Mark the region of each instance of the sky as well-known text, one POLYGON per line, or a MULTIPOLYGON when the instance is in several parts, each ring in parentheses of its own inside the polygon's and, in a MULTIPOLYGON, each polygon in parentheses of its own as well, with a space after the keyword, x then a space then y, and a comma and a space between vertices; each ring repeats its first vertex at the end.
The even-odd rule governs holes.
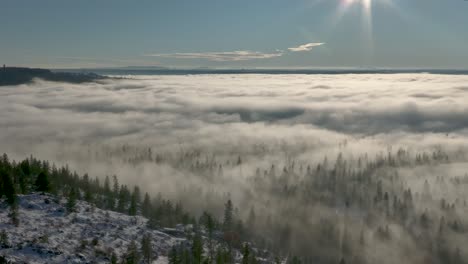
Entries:
POLYGON ((468 69, 468 1, 460 0, 281 0, 238 0, 234 1, 216 0, 127 1, 119 0, 86 0, 74 1, 52 0, 0 0, 0 64, 54 68, 80 68, 142 66, 236 68, 437 68, 468 69))

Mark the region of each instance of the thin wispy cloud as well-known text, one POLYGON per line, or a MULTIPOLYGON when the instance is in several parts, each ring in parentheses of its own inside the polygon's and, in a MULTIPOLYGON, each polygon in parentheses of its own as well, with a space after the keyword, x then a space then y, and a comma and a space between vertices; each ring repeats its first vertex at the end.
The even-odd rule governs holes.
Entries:
MULTIPOLYGON (((202 59, 212 61, 222 62, 229 61, 242 61, 274 58, 283 56, 288 53, 280 49, 277 49, 273 52, 265 52, 245 50, 232 51, 218 52, 190 52, 182 53, 184 52, 170 53, 161 53, 147 54, 143 56, 167 58, 178 59, 202 59)), ((306 51, 310 51, 314 47, 320 46, 326 43, 307 43, 297 47, 293 47, 286 49, 291 52, 306 51)))
POLYGON ((258 59, 265 59, 279 57, 284 53, 280 52, 267 53, 255 51, 241 50, 242 51, 218 52, 209 52, 187 53, 178 53, 148 54, 145 56, 182 59, 204 59, 212 61, 242 61, 258 59))
POLYGON ((308 43, 296 47, 292 47, 288 48, 288 50, 294 52, 309 51, 313 49, 315 47, 324 45, 326 43, 308 43))

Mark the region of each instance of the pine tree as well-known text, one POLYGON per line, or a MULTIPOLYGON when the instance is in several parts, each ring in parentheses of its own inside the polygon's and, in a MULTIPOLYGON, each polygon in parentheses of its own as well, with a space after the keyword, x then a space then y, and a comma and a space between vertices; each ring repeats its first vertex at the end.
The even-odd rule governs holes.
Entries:
POLYGON ((110 193, 106 196, 105 201, 105 205, 106 209, 110 210, 114 210, 115 208, 115 202, 114 195, 111 193, 110 193))
POLYGON ((150 264, 152 261, 153 256, 152 255, 153 251, 152 253, 151 235, 149 234, 147 234, 143 236, 141 243, 141 249, 143 257, 143 261, 146 263, 150 264))
POLYGON ((184 264, 191 264, 193 263, 193 259, 189 250, 185 249, 183 249, 179 254, 179 263, 184 264))
POLYGON ((170 251, 169 254, 168 258, 169 262, 169 264, 179 264, 181 263, 179 258, 176 246, 173 246, 170 251))
POLYGON ((110 195, 111 192, 110 187, 110 180, 108 175, 107 174, 104 181, 104 185, 103 187, 104 191, 104 195, 108 195, 106 196, 110 195))
POLYGON ((213 217, 212 218, 211 214, 205 213, 205 216, 206 226, 208 234, 208 242, 209 258, 210 262, 212 262, 214 258, 213 238, 214 229, 215 227, 215 223, 213 217))
POLYGON ((198 227, 198 225, 195 225, 194 235, 192 239, 192 253, 194 261, 194 263, 199 264, 201 264, 203 259, 203 242, 200 231, 198 227))
POLYGON ((117 197, 119 194, 119 183, 116 175, 114 175, 113 178, 113 193, 114 197, 117 197))
POLYGON ((148 193, 145 193, 144 199, 141 207, 142 215, 148 218, 150 216, 151 210, 151 201, 150 197, 148 193))
POLYGON ((128 247, 125 259, 127 261, 124 263, 129 264, 138 264, 140 257, 135 241, 131 241, 128 247))
POLYGON ((44 193, 45 192, 50 192, 50 184, 48 176, 46 172, 42 171, 41 171, 37 177, 35 184, 36 188, 36 191, 44 193))
POLYGON ((131 197, 129 210, 128 213, 129 215, 134 216, 137 214, 138 193, 135 191, 134 191, 131 197))
POLYGON ((158 211, 154 210, 150 215, 150 217, 148 221, 148 227, 152 229, 154 229, 158 228, 160 224, 159 220, 159 215, 158 211))
POLYGON ((28 192, 27 176, 21 169, 18 174, 19 192, 22 194, 27 194, 28 192))
POLYGON ((216 254, 216 264, 222 264, 229 263, 229 260, 228 253, 222 246, 218 247, 216 254))
POLYGON ((84 200, 88 202, 88 203, 92 203, 93 201, 93 194, 91 189, 91 185, 88 174, 85 174, 83 177, 83 182, 84 200))
MULTIPOLYGON (((13 205, 16 202, 17 198, 16 191, 13 184, 11 177, 4 170, 0 170, 0 183, 2 183, 1 189, 3 190, 3 194, 6 196, 6 200, 9 205, 13 205)), ((1 194, 0 197, 1 199, 1 194)))
POLYGON ((246 243, 245 243, 242 250, 242 264, 249 264, 250 260, 250 249, 248 244, 246 243))
POLYGON ((139 187, 135 185, 134 188, 132 195, 135 199, 136 203, 139 204, 141 203, 141 194, 140 189, 139 187))
POLYGON ((225 232, 229 232, 232 231, 233 227, 233 206, 231 200, 228 200, 226 204, 225 205, 224 215, 223 228, 225 232))
POLYGON ((18 227, 20 222, 19 223, 18 210, 18 204, 19 203, 15 202, 10 206, 10 213, 8 214, 9 218, 10 216, 11 222, 14 226, 18 227))
POLYGON ((127 193, 128 193, 126 186, 122 185, 120 189, 118 202, 117 205, 117 211, 124 213, 126 212, 127 205, 128 201, 128 197, 127 193))
POLYGON ((68 194, 68 198, 66 206, 67 212, 70 213, 74 212, 76 207, 76 191, 74 187, 71 187, 71 188, 68 194))
POLYGON ((227 243, 228 247, 228 253, 229 257, 228 261, 231 262, 232 258, 232 249, 235 235, 233 231, 233 206, 231 200, 228 200, 226 204, 225 203, 224 217, 223 226, 224 234, 224 238, 227 243))

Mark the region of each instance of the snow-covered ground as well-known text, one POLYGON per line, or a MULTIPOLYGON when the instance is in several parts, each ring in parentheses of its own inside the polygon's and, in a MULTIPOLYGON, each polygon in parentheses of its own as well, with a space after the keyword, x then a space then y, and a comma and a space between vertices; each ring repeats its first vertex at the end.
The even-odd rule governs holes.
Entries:
POLYGON ((17 228, 12 224, 8 215, 10 210, 4 201, 0 203, 0 232, 5 231, 8 238, 8 247, 0 247, 0 255, 15 263, 110 263, 110 253, 114 252, 119 258, 126 253, 129 243, 134 240, 139 250, 143 234, 150 234, 152 239, 153 254, 155 258, 154 263, 167 263, 167 254, 172 245, 181 242, 184 238, 177 238, 160 231, 148 229, 146 225, 147 219, 140 216, 135 217, 96 208, 83 201, 77 201, 76 213, 67 214, 65 208, 65 199, 59 201, 52 196, 37 194, 19 196, 19 217, 20 223, 17 228))

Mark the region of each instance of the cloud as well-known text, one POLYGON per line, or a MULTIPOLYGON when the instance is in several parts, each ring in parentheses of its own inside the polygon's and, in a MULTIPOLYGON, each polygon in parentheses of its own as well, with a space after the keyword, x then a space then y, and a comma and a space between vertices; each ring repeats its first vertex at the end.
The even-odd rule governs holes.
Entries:
MULTIPOLYGON (((269 53, 256 51, 242 50, 238 51, 218 52, 199 52, 177 53, 161 53, 147 54, 143 56, 156 57, 168 58, 179 59, 203 59, 207 60, 220 62, 229 61, 242 61, 260 59, 266 59, 280 57, 286 54, 282 49, 276 49, 275 52, 271 52, 269 53)), ((293 52, 304 51, 310 51, 314 47, 320 46, 326 43, 308 43, 301 46, 288 48, 288 50, 293 52)))
POLYGON ((188 148, 205 148, 213 152, 246 151, 253 145, 265 144, 275 149, 282 140, 289 143, 298 141, 315 142, 321 146, 333 148, 340 140, 367 137, 375 137, 395 144, 421 141, 431 135, 437 135, 426 145, 435 144, 452 145, 468 142, 468 106, 468 92, 463 88, 468 81, 468 77, 425 74, 370 74, 366 75, 221 75, 169 76, 142 76, 125 79, 108 80, 100 83, 72 84, 37 81, 31 84, 0 88, 0 127, 4 128, 0 133, 0 147, 4 152, 26 155, 37 150, 53 153, 52 148, 43 151, 42 146, 64 142, 71 146, 76 144, 78 149, 84 144, 121 144, 150 145, 162 150, 170 150, 181 141, 188 148))
MULTIPOLYGON (((73 84, 36 81, 30 84, 0 88, 0 150, 20 159, 31 154, 59 163, 67 163, 83 172, 87 171, 96 175, 117 174, 122 177, 133 177, 132 166, 126 167, 114 166, 126 155, 150 147, 157 151, 177 154, 180 149, 206 151, 221 160, 231 160, 233 155, 245 155, 245 165, 266 166, 273 160, 281 164, 285 151, 310 162, 321 160, 323 156, 334 157, 338 151, 349 151, 356 155, 360 153, 378 153, 389 146, 419 149, 429 149, 435 146, 457 149, 468 146, 468 110, 467 76, 419 74, 306 75, 254 75, 139 76, 128 79, 107 80, 99 83, 73 84), (111 150, 124 145, 133 147, 134 151, 126 154, 118 152, 106 157, 111 150), (345 141, 349 142, 346 149, 339 145, 345 141)), ((157 190, 176 188, 168 183, 175 169, 166 169, 157 176, 167 185, 158 185, 157 190)), ((141 174, 150 184, 153 170, 141 174)))
POLYGON ((222 52, 211 52, 189 53, 178 53, 156 54, 149 54, 145 56, 162 57, 180 59, 204 59, 212 61, 242 61, 258 59, 265 59, 279 57, 283 55, 283 53, 278 51, 273 53, 267 53, 255 51, 251 51, 241 50, 242 51, 222 52))
POLYGON ((292 47, 288 48, 288 50, 293 52, 308 51, 312 50, 315 47, 320 46, 326 44, 324 43, 308 43, 296 47, 292 47))

